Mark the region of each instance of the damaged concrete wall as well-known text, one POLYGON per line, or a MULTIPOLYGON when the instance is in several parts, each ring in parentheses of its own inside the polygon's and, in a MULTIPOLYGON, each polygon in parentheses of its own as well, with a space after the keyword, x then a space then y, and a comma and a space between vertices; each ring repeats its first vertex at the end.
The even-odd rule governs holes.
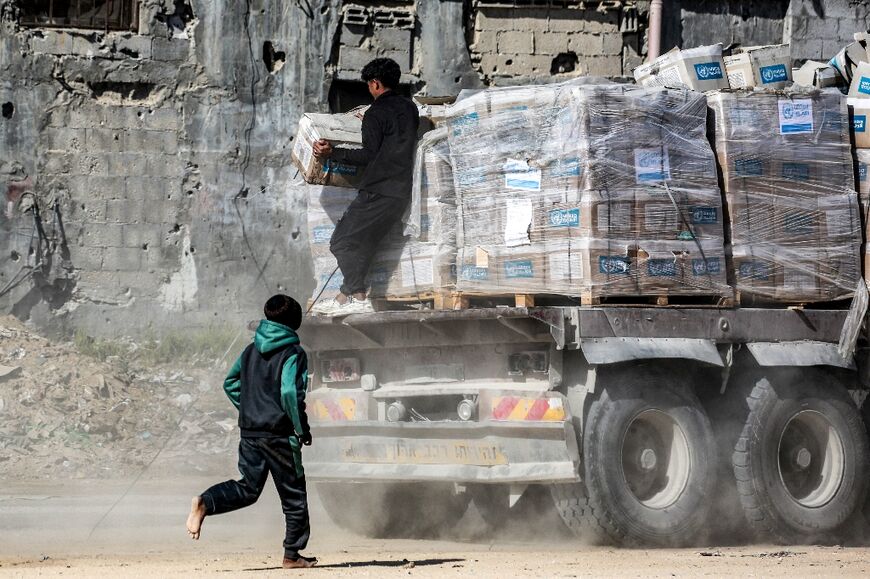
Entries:
MULTIPOLYGON (((111 336, 183 326, 235 323, 258 317, 261 301, 278 290, 307 299, 313 284, 305 227, 305 193, 288 158, 293 134, 302 111, 327 111, 338 88, 365 97, 358 71, 373 56, 391 56, 407 67, 403 81, 410 92, 441 96, 484 85, 549 81, 582 74, 625 77, 643 60, 648 2, 582 2, 525 8, 497 0, 344 1, 329 0, 289 3, 260 0, 140 0, 137 30, 117 31, 26 27, 19 24, 25 0, 0 0, 0 192, 6 192, 0 221, 0 309, 48 328, 111 336)), ((689 46, 717 41, 774 42, 789 34, 808 56, 818 51, 807 33, 822 6, 828 26, 820 48, 826 55, 866 18, 866 9, 845 0, 801 1, 769 3, 744 1, 681 3, 677 29, 667 18, 665 44, 689 46)))
POLYGON ((300 233, 304 222, 304 194, 292 185, 295 172, 289 165, 290 140, 302 110, 325 110, 327 84, 324 72, 339 19, 338 0, 276 6, 266 1, 142 1, 139 33, 25 28, 17 25, 17 3, 3 1, 3 31, 0 42, 0 101, 15 108, 0 124, 0 184, 7 196, 0 224, 0 242, 8 259, 0 260, 0 308, 50 328, 82 328, 93 334, 112 335, 172 326, 235 322, 256 317, 264 297, 281 290, 304 298, 311 285, 306 242, 300 233))

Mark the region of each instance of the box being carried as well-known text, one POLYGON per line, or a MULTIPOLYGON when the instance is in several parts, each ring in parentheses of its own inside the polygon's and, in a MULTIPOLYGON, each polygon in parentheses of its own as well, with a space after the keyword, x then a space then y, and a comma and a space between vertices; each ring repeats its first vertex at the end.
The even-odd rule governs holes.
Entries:
POLYGON ((317 140, 325 139, 333 145, 351 148, 361 148, 362 141, 361 128, 362 118, 367 107, 360 107, 347 113, 337 114, 305 113, 300 120, 292 151, 292 158, 306 183, 342 187, 356 187, 365 167, 328 160, 324 162, 314 157, 313 146, 317 140))
POLYGON ((682 50, 675 48, 649 63, 637 67, 634 71, 634 76, 639 85, 649 87, 659 86, 676 87, 683 87, 702 92, 729 88, 728 78, 726 77, 721 44, 682 50))
POLYGON ((790 44, 748 47, 738 50, 729 56, 724 57, 724 61, 728 82, 731 88, 752 88, 757 86, 761 87, 778 89, 787 87, 792 81, 790 44))

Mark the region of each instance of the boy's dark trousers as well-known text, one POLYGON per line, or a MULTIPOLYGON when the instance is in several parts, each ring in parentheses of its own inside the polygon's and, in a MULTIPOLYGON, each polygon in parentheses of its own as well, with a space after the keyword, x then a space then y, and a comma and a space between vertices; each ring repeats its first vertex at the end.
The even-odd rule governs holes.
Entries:
POLYGON ((340 290, 346 296, 367 291, 366 278, 373 257, 381 241, 401 219, 409 200, 360 191, 337 224, 330 241, 330 250, 335 257, 344 279, 340 290))
POLYGON ((249 506, 256 502, 266 483, 267 475, 271 473, 281 501, 286 523, 286 531, 284 543, 284 557, 297 560, 300 551, 306 547, 310 534, 306 487, 304 475, 297 477, 297 458, 287 437, 242 437, 239 446, 239 470, 242 476, 240 480, 231 480, 212 486, 201 495, 208 515, 220 514, 249 506))

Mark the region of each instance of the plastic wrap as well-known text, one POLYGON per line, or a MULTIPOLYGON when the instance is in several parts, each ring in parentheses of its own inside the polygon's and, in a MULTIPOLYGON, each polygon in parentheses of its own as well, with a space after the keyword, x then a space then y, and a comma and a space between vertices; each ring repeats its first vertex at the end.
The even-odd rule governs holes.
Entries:
MULTIPOLYGON (((372 261, 367 279, 371 297, 412 299, 430 294, 437 290, 452 288, 455 284, 456 218, 455 196, 444 131, 440 136, 427 134, 421 141, 414 175, 413 198, 406 223, 398 223, 385 237, 372 261), (409 230, 416 235, 405 235, 409 230)), ((338 265, 329 250, 329 242, 336 225, 357 193, 354 189, 310 186, 309 190, 308 229, 316 280, 315 297, 323 290, 321 300, 336 296, 343 281, 340 269, 330 276, 338 265)))
POLYGON ((801 92, 747 91, 719 92, 708 96, 714 115, 716 150, 722 174, 730 222, 735 286, 740 292, 775 301, 802 302, 827 301, 851 296, 861 272, 860 251, 862 240, 861 215, 855 185, 846 100, 837 90, 828 89, 801 92))
POLYGON ((646 88, 628 85, 581 86, 566 84, 481 91, 449 107, 448 133, 457 199, 457 289, 473 293, 539 293, 604 296, 674 294, 729 295, 726 275, 721 198, 713 152, 706 137, 706 100, 702 94, 680 89, 646 88))

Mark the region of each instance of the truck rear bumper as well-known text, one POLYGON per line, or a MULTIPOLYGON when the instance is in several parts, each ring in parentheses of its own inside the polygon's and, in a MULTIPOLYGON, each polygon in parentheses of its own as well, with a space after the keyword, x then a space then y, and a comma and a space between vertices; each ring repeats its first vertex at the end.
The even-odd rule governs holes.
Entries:
POLYGON ((528 423, 480 422, 437 422, 389 423, 374 421, 362 421, 319 425, 312 425, 313 445, 305 451, 304 462, 306 478, 310 480, 355 481, 427 481, 501 483, 570 482, 579 480, 579 455, 573 427, 569 421, 528 423))

